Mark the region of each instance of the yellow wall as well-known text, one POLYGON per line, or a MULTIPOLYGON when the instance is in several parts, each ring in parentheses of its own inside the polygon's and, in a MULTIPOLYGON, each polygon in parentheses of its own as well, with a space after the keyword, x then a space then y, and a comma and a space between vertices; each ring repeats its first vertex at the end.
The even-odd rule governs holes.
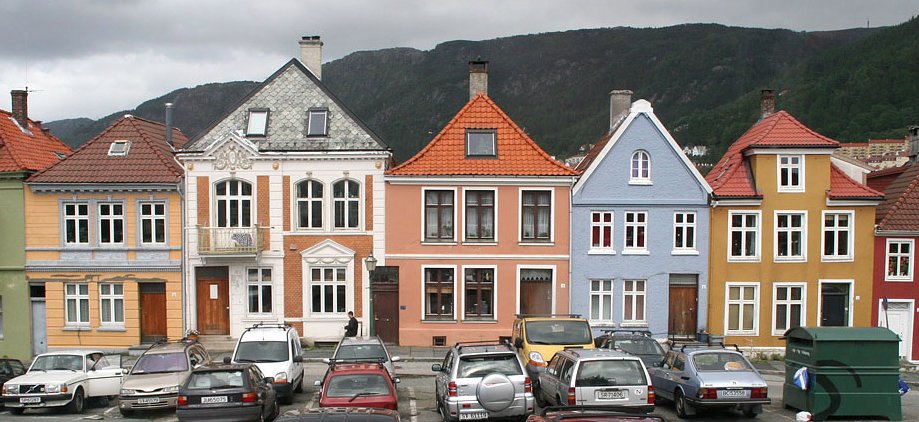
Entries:
POLYGON ((871 317, 873 249, 874 206, 827 206, 826 191, 829 187, 830 167, 830 155, 805 155, 805 193, 777 193, 776 155, 763 155, 750 156, 756 184, 763 194, 762 206, 715 206, 711 213, 710 278, 708 329, 710 333, 725 334, 725 282, 759 282, 758 336, 729 336, 725 341, 743 346, 759 346, 784 347, 785 342, 772 332, 773 320, 773 282, 803 282, 807 284, 805 318, 805 326, 818 326, 818 299, 820 295, 819 280, 854 280, 854 286, 850 293, 854 309, 850 309, 853 326, 869 326, 871 317), (731 210, 761 210, 760 262, 728 262, 729 235, 728 215, 731 210), (823 210, 854 212, 854 260, 850 262, 822 262, 823 210), (796 211, 807 210, 806 243, 806 262, 775 262, 775 211, 796 211))

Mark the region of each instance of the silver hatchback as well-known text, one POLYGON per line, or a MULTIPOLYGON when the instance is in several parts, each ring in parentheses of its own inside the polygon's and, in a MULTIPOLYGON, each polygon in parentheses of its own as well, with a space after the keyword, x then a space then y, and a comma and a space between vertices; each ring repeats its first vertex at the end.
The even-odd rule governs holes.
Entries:
POLYGON ((442 364, 432 364, 432 370, 437 373, 435 379, 435 397, 437 408, 444 421, 472 420, 523 417, 533 413, 535 404, 531 379, 526 375, 522 364, 513 347, 508 343, 494 342, 456 343, 447 353, 442 364))
POLYGON ((548 364, 546 372, 540 374, 537 396, 541 405, 568 406, 612 406, 632 408, 637 412, 653 412, 655 395, 647 370, 639 357, 618 351, 605 349, 567 349, 555 354, 548 364))

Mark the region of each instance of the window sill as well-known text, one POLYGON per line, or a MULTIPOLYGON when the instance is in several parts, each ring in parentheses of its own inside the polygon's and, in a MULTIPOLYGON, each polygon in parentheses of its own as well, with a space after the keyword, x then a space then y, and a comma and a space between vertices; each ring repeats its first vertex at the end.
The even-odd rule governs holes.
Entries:
POLYGON ((498 244, 497 242, 493 241, 480 241, 482 242, 474 241, 467 241, 469 240, 462 242, 462 245, 475 246, 497 246, 498 244))
POLYGON ((491 319, 465 319, 461 321, 463 322, 461 323, 477 324, 497 324, 498 322, 497 320, 491 319))
POLYGON ((456 246, 457 242, 453 241, 449 242, 441 242, 427 241, 423 241, 419 244, 426 246, 438 246, 436 245, 445 246, 456 246))
POLYGON ((821 258, 821 262, 854 262, 854 258, 850 256, 844 257, 832 257, 824 256, 821 258))
POLYGON ((774 258, 773 262, 776 263, 806 263, 808 259, 801 257, 789 258, 775 257, 774 258))
POLYGON ((589 255, 616 255, 616 254, 615 250, 609 249, 611 250, 599 249, 591 249, 586 253, 589 255))
POLYGON ((96 331, 103 332, 125 332, 127 331, 125 325, 113 324, 111 325, 105 325, 99 326, 96 330, 96 331))
POLYGON ((519 247, 520 246, 553 246, 556 244, 553 242, 531 242, 522 241, 518 242, 519 247))
POLYGON ((777 188, 777 193, 805 193, 805 189, 803 188, 777 188))
POLYGON ((426 324, 456 324, 458 320, 452 319, 448 320, 444 319, 443 320, 435 319, 423 319, 422 318, 421 323, 426 324))
POLYGON ((634 180, 629 180, 628 184, 634 186, 652 186, 653 184, 652 180, 646 179, 632 179, 634 180))
POLYGON ((620 324, 620 328, 646 328, 649 326, 647 322, 624 322, 620 324))
POLYGON ((592 328, 616 328, 617 326, 615 322, 606 320, 589 320, 589 323, 592 328))
POLYGON ((885 278, 884 280, 885 282, 904 283, 909 283, 913 282, 913 280, 909 278, 885 278))
POLYGON ((757 336, 759 335, 755 332, 731 332, 729 331, 724 335, 729 336, 757 336))
POLYGON ((650 252, 647 250, 638 249, 628 250, 628 249, 622 251, 622 255, 650 255, 650 252))
POLYGON ((745 258, 737 257, 728 257, 727 261, 730 263, 757 263, 761 261, 762 260, 758 257, 743 257, 745 258))
POLYGON ((671 255, 678 256, 697 256, 701 253, 697 250, 683 250, 676 249, 672 250, 671 255))
POLYGON ((88 325, 64 325, 66 326, 62 327, 62 331, 92 331, 92 328, 88 325))

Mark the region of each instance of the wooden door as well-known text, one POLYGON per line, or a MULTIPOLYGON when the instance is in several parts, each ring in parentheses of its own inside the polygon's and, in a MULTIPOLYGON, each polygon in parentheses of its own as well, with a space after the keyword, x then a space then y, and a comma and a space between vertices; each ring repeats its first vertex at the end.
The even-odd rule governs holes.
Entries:
POLYGON ((824 283, 821 287, 821 317, 820 326, 849 326, 849 283, 824 283))
POLYGON ((668 330, 669 336, 682 338, 689 337, 694 337, 697 329, 697 312, 698 300, 697 275, 671 275, 670 279, 669 294, 669 317, 668 330))
POLYGON ((208 334, 229 335, 229 274, 228 267, 197 267, 196 272, 197 312, 197 328, 200 334, 208 334))
POLYGON ((552 314, 552 281, 520 280, 520 314, 552 314))
POLYGON ((380 266, 374 270, 371 280, 373 317, 373 335, 378 336, 385 344, 398 344, 399 340, 399 293, 398 289, 399 267, 395 266, 380 266))
POLYGON ((139 284, 141 332, 141 343, 153 343, 161 339, 165 339, 167 334, 166 323, 166 295, 164 283, 143 283, 139 284))

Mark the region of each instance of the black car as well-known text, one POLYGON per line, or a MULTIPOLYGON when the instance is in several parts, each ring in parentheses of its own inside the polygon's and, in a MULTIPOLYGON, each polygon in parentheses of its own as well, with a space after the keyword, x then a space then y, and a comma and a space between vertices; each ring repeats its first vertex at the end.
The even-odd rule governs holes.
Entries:
POLYGON ((598 336, 595 340, 596 347, 600 348, 620 350, 640 358, 648 369, 660 365, 666 352, 658 341, 651 337, 651 333, 646 331, 606 331, 604 335, 598 336))
POLYGON ((249 421, 270 420, 278 416, 279 410, 277 395, 272 386, 273 378, 264 376, 257 366, 251 363, 243 364, 209 364, 194 369, 183 385, 180 386, 176 414, 180 421, 192 420, 249 421))
MULTIPOLYGON (((22 362, 16 359, 6 358, 0 358, 0 392, 4 384, 11 379, 24 374, 26 371, 22 362)), ((4 405, 0 402, 0 408, 4 405)))
POLYGON ((303 409, 299 415, 293 416, 285 416, 276 420, 276 422, 326 422, 330 421, 341 422, 400 422, 400 415, 398 411, 388 409, 364 408, 342 408, 330 407, 328 408, 323 408, 303 409))

